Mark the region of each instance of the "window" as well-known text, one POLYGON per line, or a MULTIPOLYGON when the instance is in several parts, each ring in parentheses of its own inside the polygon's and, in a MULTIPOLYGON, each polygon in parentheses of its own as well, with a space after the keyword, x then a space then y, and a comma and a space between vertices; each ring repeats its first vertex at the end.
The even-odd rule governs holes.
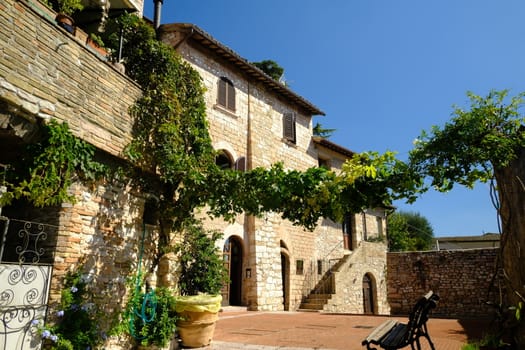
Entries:
POLYGON ((382 237, 384 233, 383 232, 383 218, 379 216, 376 216, 376 220, 378 235, 380 237, 382 237))
POLYGON ((296 115, 293 111, 288 113, 284 113, 283 116, 283 137, 284 139, 293 143, 296 143, 296 115))
POLYGON ((224 77, 221 77, 218 83, 218 94, 217 103, 222 106, 228 109, 228 110, 235 111, 235 89, 233 83, 228 79, 224 77))
POLYGON ((302 275, 304 271, 303 260, 296 260, 296 275, 302 275))
POLYGON ((330 170, 330 160, 328 159, 318 158, 318 166, 320 167, 324 167, 326 169, 330 170))
POLYGON ((323 261, 321 260, 317 260, 317 273, 318 275, 322 275, 323 271, 323 261))
POLYGON ((230 157, 226 151, 222 150, 217 155, 215 160, 216 164, 217 165, 222 169, 232 169, 233 167, 232 161, 230 157))
POLYGON ((351 213, 347 212, 344 216, 343 218, 343 222, 342 229, 344 234, 352 235, 353 225, 353 216, 351 213))
POLYGON ((344 249, 351 250, 353 250, 353 238, 352 234, 354 225, 354 215, 348 212, 344 216, 342 225, 344 249))

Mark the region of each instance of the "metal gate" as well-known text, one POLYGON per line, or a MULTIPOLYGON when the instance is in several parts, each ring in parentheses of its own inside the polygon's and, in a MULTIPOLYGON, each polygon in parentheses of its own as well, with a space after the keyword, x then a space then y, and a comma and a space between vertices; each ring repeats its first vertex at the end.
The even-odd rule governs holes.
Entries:
POLYGON ((57 227, 34 222, 11 219, 0 215, 0 350, 25 350, 40 349, 41 343, 41 338, 38 333, 37 323, 42 325, 46 316, 50 282, 52 274, 52 266, 54 247, 50 238, 56 239, 57 227))

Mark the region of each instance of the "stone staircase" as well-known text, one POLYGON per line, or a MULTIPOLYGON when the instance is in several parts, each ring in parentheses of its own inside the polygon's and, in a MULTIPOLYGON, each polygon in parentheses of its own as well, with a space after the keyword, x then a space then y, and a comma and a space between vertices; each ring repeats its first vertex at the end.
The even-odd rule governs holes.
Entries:
POLYGON ((346 261, 349 256, 350 255, 346 255, 341 259, 329 269, 317 283, 307 296, 303 298, 299 307, 298 311, 313 311, 315 312, 323 310, 323 308, 335 293, 335 279, 334 272, 338 270, 346 261))

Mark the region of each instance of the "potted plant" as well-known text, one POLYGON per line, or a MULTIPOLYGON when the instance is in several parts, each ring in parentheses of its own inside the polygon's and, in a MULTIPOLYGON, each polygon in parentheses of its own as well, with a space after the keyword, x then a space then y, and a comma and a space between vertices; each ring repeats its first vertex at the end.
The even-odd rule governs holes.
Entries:
POLYGON ((104 57, 108 56, 107 55, 107 51, 106 51, 104 42, 100 36, 94 33, 90 33, 86 40, 86 42, 87 46, 91 48, 100 55, 104 57))
POLYGON ((142 292, 143 290, 142 285, 133 289, 123 314, 122 321, 117 327, 116 333, 126 333, 133 337, 136 341, 139 349, 148 349, 163 348, 168 345, 175 335, 177 315, 175 309, 175 298, 171 290, 164 287, 160 287, 153 289, 146 286, 146 292, 142 292))
POLYGON ((74 20, 72 16, 76 11, 81 11, 84 7, 82 0, 48 0, 53 8, 57 13, 55 20, 59 25, 71 34, 75 34, 76 29, 74 20))
POLYGON ((190 347, 200 347, 209 345, 213 336, 215 325, 221 305, 222 296, 220 294, 223 284, 227 282, 226 270, 221 257, 215 243, 221 237, 221 233, 214 231, 205 231, 200 223, 193 222, 185 227, 182 241, 174 250, 179 254, 180 266, 179 285, 181 296, 177 297, 176 310, 179 316, 177 323, 177 329, 183 346, 190 347))

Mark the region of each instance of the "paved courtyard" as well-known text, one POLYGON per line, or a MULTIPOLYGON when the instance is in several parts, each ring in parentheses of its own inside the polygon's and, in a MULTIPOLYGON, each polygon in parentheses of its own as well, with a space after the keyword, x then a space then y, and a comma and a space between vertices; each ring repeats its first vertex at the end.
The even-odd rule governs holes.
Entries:
MULTIPOLYGON (((334 350, 332 349, 350 350, 365 349, 361 345, 362 339, 366 337, 370 331, 389 317, 379 316, 346 315, 336 314, 325 314, 313 312, 253 312, 233 309, 221 312, 216 327, 214 339, 211 345, 205 348, 211 350, 241 349, 268 350, 283 349, 290 350, 317 349, 334 350)), ((479 337, 481 331, 487 323, 477 320, 464 321, 453 319, 443 319, 431 318, 428 324, 430 336, 437 350, 459 350, 469 337, 479 337)), ((423 349, 431 349, 424 339, 422 340, 423 349)), ((398 320, 405 322, 407 318, 399 317, 392 317, 398 320)))

